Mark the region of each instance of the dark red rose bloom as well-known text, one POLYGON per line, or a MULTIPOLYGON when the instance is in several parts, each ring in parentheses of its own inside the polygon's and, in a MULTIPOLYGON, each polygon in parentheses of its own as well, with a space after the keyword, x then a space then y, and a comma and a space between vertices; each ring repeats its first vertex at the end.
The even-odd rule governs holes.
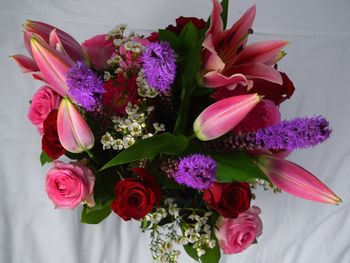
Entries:
POLYGON ((125 114, 125 108, 129 101, 133 104, 137 103, 137 89, 136 76, 132 76, 127 78, 122 74, 118 74, 116 79, 112 79, 108 81, 103 84, 106 92, 103 95, 103 105, 110 111, 119 115, 125 114))
POLYGON ((137 220, 141 219, 145 216, 152 210, 155 205, 159 205, 159 202, 161 198, 161 189, 159 184, 156 179, 143 168, 133 168, 132 171, 139 176, 136 178, 127 178, 118 182, 115 186, 114 192, 115 196, 111 206, 113 211, 126 221, 132 218, 137 220))
POLYGON ((235 183, 215 183, 207 190, 203 191, 203 200, 207 203, 209 207, 219 212, 223 217, 228 218, 235 218, 242 212, 246 211, 250 207, 250 203, 252 195, 250 189, 249 184, 242 182, 237 182, 235 183))
POLYGON ((58 158, 65 153, 65 149, 62 146, 59 140, 57 129, 57 116, 58 110, 52 110, 49 114, 45 120, 43 124, 42 150, 52 159, 54 160, 58 158))
POLYGON ((152 32, 151 35, 146 38, 147 39, 151 42, 155 42, 158 41, 159 33, 157 32, 152 32))
POLYGON ((170 25, 165 29, 168 31, 172 32, 176 34, 180 34, 180 33, 187 23, 192 22, 195 27, 199 30, 206 28, 207 24, 203 19, 199 19, 195 17, 185 17, 181 16, 176 19, 176 25, 170 25))
POLYGON ((282 85, 274 83, 261 79, 255 79, 253 87, 248 92, 246 87, 238 85, 236 89, 230 91, 226 87, 216 89, 216 91, 212 94, 212 98, 217 101, 226 98, 237 95, 240 95, 250 93, 257 93, 264 96, 264 99, 270 100, 274 102, 277 106, 287 99, 289 99, 293 94, 295 89, 292 81, 288 77, 285 73, 281 72, 282 77, 283 81, 282 85))

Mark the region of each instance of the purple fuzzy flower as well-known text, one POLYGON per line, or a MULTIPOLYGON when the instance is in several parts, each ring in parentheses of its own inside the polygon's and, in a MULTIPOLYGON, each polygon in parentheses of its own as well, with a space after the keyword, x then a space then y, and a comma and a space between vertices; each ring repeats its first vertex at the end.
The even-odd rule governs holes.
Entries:
POLYGON ((211 158, 207 156, 199 154, 194 154, 184 158, 180 160, 177 170, 175 174, 175 179, 179 184, 183 184, 189 187, 196 189, 202 190, 207 189, 212 185, 215 180, 216 176, 216 162, 211 158))
POLYGON ((144 53, 142 57, 143 67, 145 74, 146 79, 148 84, 153 87, 159 92, 164 94, 169 93, 171 89, 171 85, 174 81, 176 72, 176 60, 174 51, 167 42, 154 42, 149 45, 147 49, 144 53))
POLYGON ((258 130, 256 133, 256 144, 262 148, 269 150, 273 149, 276 150, 292 150, 300 148, 306 148, 314 146, 324 141, 329 138, 331 131, 329 123, 325 118, 318 116, 319 117, 307 118, 296 118, 292 120, 288 121, 283 121, 273 126, 258 130))
POLYGON ((102 97, 104 90, 103 85, 103 81, 88 67, 82 62, 78 61, 75 65, 70 68, 67 73, 67 78, 66 82, 69 88, 69 95, 75 102, 89 111, 93 111, 100 101, 102 97))

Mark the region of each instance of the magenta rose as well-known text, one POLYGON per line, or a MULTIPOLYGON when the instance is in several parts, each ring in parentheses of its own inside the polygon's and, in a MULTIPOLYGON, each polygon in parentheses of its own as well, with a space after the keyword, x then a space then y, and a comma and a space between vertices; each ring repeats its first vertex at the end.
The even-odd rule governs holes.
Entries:
POLYGON ((216 223, 215 233, 220 245, 221 249, 227 254, 233 254, 240 253, 252 244, 258 236, 259 237, 262 233, 262 222, 258 215, 262 212, 259 207, 253 206, 246 211, 242 213, 236 218, 225 218, 220 216, 216 223))
POLYGON ((49 197, 55 205, 55 207, 62 208, 73 208, 77 207, 80 203, 86 203, 89 207, 93 207, 95 204, 93 196, 93 190, 94 186, 95 178, 91 170, 82 164, 78 162, 64 163, 60 161, 55 161, 52 169, 48 172, 46 180, 46 190, 49 197))
POLYGON ((43 124, 45 120, 51 111, 58 108, 60 104, 61 100, 61 96, 57 93, 47 86, 42 86, 34 95, 31 101, 28 114, 28 119, 37 127, 40 134, 43 135, 43 124))
POLYGON ((116 48, 115 47, 112 40, 107 39, 107 35, 105 34, 100 34, 102 35, 97 35, 83 42, 82 45, 83 48, 86 52, 91 62, 96 69, 97 70, 103 70, 107 68, 107 60, 111 58, 112 55, 116 48))

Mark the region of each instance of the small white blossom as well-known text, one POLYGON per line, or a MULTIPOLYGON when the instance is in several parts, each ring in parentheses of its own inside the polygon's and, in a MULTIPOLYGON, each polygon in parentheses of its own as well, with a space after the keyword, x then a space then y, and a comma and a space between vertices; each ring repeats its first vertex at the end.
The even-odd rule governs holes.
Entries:
POLYGON ((107 132, 107 133, 102 136, 101 138, 101 142, 103 146, 104 151, 106 149, 110 149, 113 144, 114 144, 114 140, 110 133, 107 132))
POLYGON ((206 253, 204 249, 198 248, 196 249, 198 257, 200 257, 204 255, 206 253))
POLYGON ((129 133, 130 131, 131 136, 140 136, 142 133, 142 129, 141 125, 136 122, 131 123, 128 127, 129 133))
POLYGON ((122 150, 124 148, 123 144, 123 140, 119 139, 117 139, 114 141, 113 148, 115 150, 122 150))
POLYGON ((154 134, 149 133, 147 134, 142 136, 142 139, 146 139, 154 136, 152 135, 154 134))
POLYGON ((158 132, 165 131, 165 127, 164 124, 160 124, 156 122, 152 124, 154 125, 153 126, 157 133, 158 132))
POLYGON ((135 139, 131 136, 129 135, 127 135, 123 137, 123 145, 125 149, 126 149, 135 143, 135 139))
POLYGON ((211 249, 215 247, 216 243, 217 242, 213 239, 208 242, 208 247, 211 249))
POLYGON ((104 78, 103 76, 104 81, 106 81, 110 80, 111 76, 110 72, 109 71, 105 71, 104 74, 104 78))

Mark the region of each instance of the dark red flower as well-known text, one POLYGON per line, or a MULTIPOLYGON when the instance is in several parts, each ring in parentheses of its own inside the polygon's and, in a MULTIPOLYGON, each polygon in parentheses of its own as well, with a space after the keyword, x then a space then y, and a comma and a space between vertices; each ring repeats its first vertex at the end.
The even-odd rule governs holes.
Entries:
POLYGON ((203 191, 203 200, 207 203, 209 207, 219 212, 223 217, 228 218, 235 218, 242 212, 246 211, 250 207, 250 203, 252 195, 250 189, 249 184, 242 182, 236 182, 234 183, 215 183, 207 190, 203 191))
POLYGON ((176 34, 180 34, 180 33, 187 23, 192 22, 195 27, 199 30, 206 28, 207 24, 203 19, 199 19, 195 17, 185 17, 181 16, 176 19, 176 25, 170 25, 165 29, 168 31, 172 32, 176 34))
POLYGON ((44 132, 42 139, 42 149, 50 158, 54 160, 58 158, 65 153, 65 149, 62 146, 59 140, 57 129, 57 116, 58 110, 52 110, 49 114, 45 120, 43 124, 43 134, 44 132))
POLYGON ((111 206, 113 211, 121 217, 126 221, 132 218, 137 220, 141 219, 145 216, 152 210, 155 205, 159 205, 159 202, 161 198, 161 189, 159 184, 156 179, 143 168, 133 168, 132 171, 139 176, 136 178, 127 178, 120 181, 116 184, 114 190, 115 198, 111 206))
POLYGON ((229 90, 225 87, 221 88, 217 88, 213 94, 212 93, 212 98, 217 101, 228 97, 250 93, 257 93, 264 96, 264 99, 270 100, 274 102, 277 106, 287 99, 289 99, 293 94, 295 89, 292 81, 288 77, 285 73, 281 72, 282 77, 283 81, 282 85, 274 83, 261 79, 254 79, 254 84, 252 88, 248 92, 246 87, 239 85, 233 90, 229 90))
POLYGON ((147 37, 147 38, 150 42, 154 42, 158 41, 159 33, 157 32, 152 32, 150 36, 147 37))
POLYGON ((137 101, 137 91, 136 76, 132 76, 127 78, 122 74, 118 74, 116 79, 111 79, 103 84, 106 92, 103 95, 103 105, 110 111, 119 115, 125 114, 125 108, 128 102, 135 104, 137 101))

